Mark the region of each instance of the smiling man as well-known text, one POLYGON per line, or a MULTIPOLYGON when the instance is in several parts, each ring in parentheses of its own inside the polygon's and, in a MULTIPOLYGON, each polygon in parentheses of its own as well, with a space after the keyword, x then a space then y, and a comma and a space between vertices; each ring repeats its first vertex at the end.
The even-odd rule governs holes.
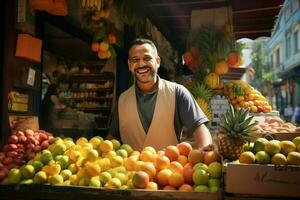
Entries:
POLYGON ((136 39, 130 44, 128 64, 129 69, 135 78, 135 84, 121 94, 116 107, 111 118, 110 132, 108 138, 112 136, 130 145, 136 150, 140 150, 146 146, 151 146, 159 150, 163 149, 170 145, 176 145, 180 140, 184 126, 190 133, 193 133, 196 145, 200 148, 210 145, 212 141, 210 133, 205 124, 208 120, 187 89, 181 85, 167 81, 159 77, 157 73, 161 61, 156 47, 152 41, 145 39, 136 39))

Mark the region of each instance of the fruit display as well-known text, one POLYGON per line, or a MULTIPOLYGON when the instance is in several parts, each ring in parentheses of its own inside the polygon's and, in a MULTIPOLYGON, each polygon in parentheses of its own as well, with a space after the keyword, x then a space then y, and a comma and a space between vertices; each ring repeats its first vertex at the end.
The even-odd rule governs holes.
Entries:
POLYGON ((91 50, 97 54, 99 59, 107 59, 116 55, 114 48, 112 45, 116 43, 117 41, 116 35, 113 32, 113 26, 108 19, 110 15, 110 11, 112 2, 111 0, 81 0, 81 4, 83 12, 83 16, 81 24, 83 28, 87 29, 93 32, 93 41, 91 45, 91 50))
POLYGON ((293 141, 285 140, 281 141, 277 140, 272 140, 268 141, 267 139, 263 138, 259 138, 254 142, 245 144, 243 148, 244 150, 241 154, 238 159, 239 163, 255 164, 263 164, 286 165, 300 165, 300 136, 293 138, 293 141))
POLYGON ((47 149, 49 145, 53 142, 53 136, 49 133, 45 131, 39 130, 35 132, 29 129, 24 131, 19 131, 9 136, 7 145, 6 143, 0 152, 0 181, 2 181, 7 175, 10 169, 16 169, 23 165, 26 162, 34 158, 37 153, 44 149, 47 149))
POLYGON ((236 108, 249 108, 251 112, 256 113, 261 112, 268 113, 272 111, 272 107, 269 104, 264 96, 257 90, 249 85, 246 81, 240 80, 233 80, 229 82, 225 86, 227 97, 231 104, 236 108))
POLYGON ((209 106, 209 103, 211 99, 213 94, 211 90, 207 88, 206 87, 205 85, 197 83, 192 89, 191 91, 193 95, 196 100, 197 103, 208 119, 210 122, 212 119, 212 113, 209 106))
POLYGON ((230 105, 230 109, 224 114, 220 117, 221 122, 220 129, 217 135, 218 135, 216 143, 217 143, 219 152, 223 157, 232 161, 237 159, 240 155, 242 151, 243 146, 249 138, 252 129, 258 122, 252 122, 253 116, 249 116, 249 111, 243 108, 237 109, 230 105))
POLYGON ((280 117, 276 116, 274 117, 268 117, 261 121, 255 126, 253 128, 253 134, 256 135, 268 134, 275 133, 293 133, 300 132, 300 127, 297 127, 293 124, 289 122, 284 122, 280 117))
POLYGON ((39 184, 62 185, 75 185, 93 187, 97 188, 102 187, 111 189, 115 188, 122 189, 177 190, 187 192, 191 191, 206 192, 214 192, 221 191, 222 168, 219 155, 214 151, 205 152, 198 149, 193 149, 189 143, 185 142, 180 143, 176 146, 168 146, 164 150, 156 151, 153 147, 147 146, 141 152, 134 150, 127 144, 121 144, 117 139, 105 140, 97 135, 89 140, 84 137, 79 138, 75 143, 70 137, 64 139, 57 137, 55 140, 48 148, 39 153, 31 160, 19 168, 11 168, 7 176, 3 179, 2 184, 39 184))

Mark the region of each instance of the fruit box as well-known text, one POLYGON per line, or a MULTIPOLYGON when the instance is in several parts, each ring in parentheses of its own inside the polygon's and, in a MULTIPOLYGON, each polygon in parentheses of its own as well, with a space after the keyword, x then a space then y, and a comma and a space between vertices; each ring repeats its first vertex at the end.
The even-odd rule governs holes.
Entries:
POLYGON ((300 197, 300 166, 294 166, 290 165, 282 166, 277 166, 269 164, 268 165, 248 164, 243 164, 227 163, 224 168, 225 172, 225 192, 230 193, 249 195, 267 196, 274 197, 300 197))
POLYGON ((291 141, 296 137, 300 136, 300 132, 292 132, 288 133, 274 133, 262 134, 258 134, 256 133, 251 135, 254 136, 252 140, 253 142, 259 137, 263 137, 269 140, 275 139, 280 141, 287 140, 291 141))

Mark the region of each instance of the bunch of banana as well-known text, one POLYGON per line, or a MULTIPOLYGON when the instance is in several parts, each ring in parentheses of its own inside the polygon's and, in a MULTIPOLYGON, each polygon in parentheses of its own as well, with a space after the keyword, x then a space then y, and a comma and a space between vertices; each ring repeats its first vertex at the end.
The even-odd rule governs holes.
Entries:
POLYGON ((99 11, 101 10, 102 2, 102 0, 82 0, 81 4, 82 8, 87 9, 95 9, 99 11))

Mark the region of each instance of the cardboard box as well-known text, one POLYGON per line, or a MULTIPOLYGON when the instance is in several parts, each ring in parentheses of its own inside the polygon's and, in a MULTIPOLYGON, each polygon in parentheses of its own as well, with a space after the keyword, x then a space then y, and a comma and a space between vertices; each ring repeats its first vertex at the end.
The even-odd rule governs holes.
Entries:
POLYGON ((34 62, 41 62, 42 41, 42 40, 39 39, 32 36, 28 34, 18 34, 16 50, 15 55, 16 57, 20 57, 34 62))
POLYGON ((225 170, 226 171, 225 178, 225 192, 229 193, 242 194, 263 196, 274 197, 300 197, 300 166, 293 166, 289 165, 283 166, 268 165, 248 164, 241 164, 227 163, 225 170))

